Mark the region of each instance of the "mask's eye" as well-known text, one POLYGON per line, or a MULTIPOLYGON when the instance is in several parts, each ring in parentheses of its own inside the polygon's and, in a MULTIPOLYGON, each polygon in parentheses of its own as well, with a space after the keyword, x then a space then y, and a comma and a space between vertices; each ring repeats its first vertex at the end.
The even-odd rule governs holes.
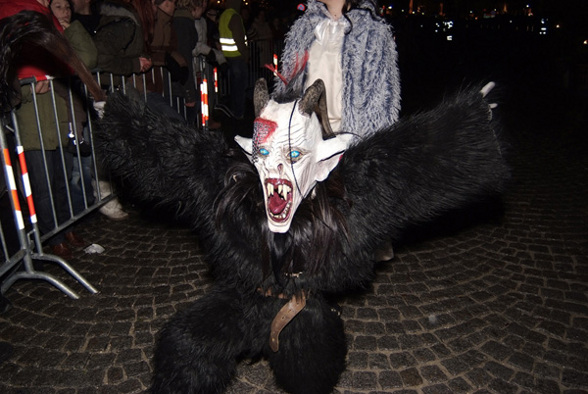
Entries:
POLYGON ((291 162, 294 163, 298 161, 302 156, 302 154, 301 152, 296 150, 291 150, 288 155, 291 162))
POLYGON ((269 155, 269 151, 268 150, 264 148, 260 148, 259 151, 259 155, 261 156, 265 156, 269 155))

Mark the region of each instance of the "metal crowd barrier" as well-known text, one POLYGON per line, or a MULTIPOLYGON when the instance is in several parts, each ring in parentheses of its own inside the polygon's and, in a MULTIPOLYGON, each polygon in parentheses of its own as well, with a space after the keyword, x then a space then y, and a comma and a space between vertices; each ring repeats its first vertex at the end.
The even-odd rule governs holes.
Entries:
MULTIPOLYGON (((93 149, 85 158, 81 150, 82 134, 75 117, 81 115, 74 107, 83 102, 70 80, 60 81, 65 87, 61 94, 56 91, 56 80, 49 78, 50 88, 45 97, 34 92, 38 83, 35 79, 21 80, 21 91, 29 93, 32 100, 26 103, 31 112, 22 113, 25 104, 14 109, 9 115, 2 118, 0 124, 0 147, 2 151, 3 178, 2 187, 2 225, 0 230, 3 258, 0 268, 1 291, 3 295, 17 280, 26 279, 47 281, 72 298, 79 298, 78 294, 60 280, 36 266, 35 261, 55 263, 92 293, 97 293, 96 289, 66 261, 62 258, 44 251, 44 244, 50 237, 65 230, 85 216, 110 200, 112 196, 102 198, 99 187, 92 187, 92 178, 97 186, 100 179, 96 158, 93 149), (19 116, 26 116, 29 128, 25 133, 28 142, 40 146, 33 150, 42 157, 42 174, 34 174, 43 179, 44 185, 33 184, 27 165, 27 152, 23 144, 23 136, 19 116), (36 200, 34 190, 43 188, 48 191, 53 227, 43 233, 39 230, 39 218, 36 207, 40 202, 36 200), (66 193, 67 207, 58 206, 57 196, 51 186, 56 182, 64 182, 66 193), (45 136, 52 135, 58 144, 56 149, 45 149, 45 136), (69 126, 65 132, 69 133, 67 144, 62 141, 62 128, 69 126), (60 161, 56 168, 62 168, 61 174, 52 172, 54 160, 60 161), (49 103, 49 119, 47 119, 47 106, 39 107, 39 99, 49 103), (67 114, 67 119, 60 118, 60 104, 67 114), (50 120, 61 127, 49 127, 50 120), (67 217, 57 215, 61 212, 68 212, 67 217), (74 200, 78 202, 74 210, 74 200), (74 177, 74 165, 77 171, 74 177)), ((92 123, 88 121, 85 132, 88 137, 87 143, 92 144, 92 123)), ((86 97, 86 93, 82 86, 81 94, 86 97)), ((89 120, 92 115, 85 109, 89 120)))
MULTIPOLYGON (((45 97, 35 93, 35 88, 39 82, 33 78, 21 81, 21 92, 31 91, 35 135, 43 160, 44 181, 49 193, 53 228, 42 233, 39 228, 35 194, 27 164, 26 153, 18 119, 23 107, 18 107, 9 114, 0 118, 0 148, 2 152, 3 176, 0 176, 0 211, 2 219, 0 229, 0 241, 3 258, 0 262, 0 291, 3 296, 17 280, 41 280, 51 284, 73 299, 79 298, 78 294, 56 277, 44 271, 35 261, 55 263, 93 294, 98 291, 64 259, 44 251, 44 246, 51 237, 70 228, 86 216, 112 200, 115 194, 102 195, 99 184, 107 175, 100 171, 93 147, 93 123, 95 116, 86 88, 75 77, 63 80, 49 78, 50 88, 45 97), (50 185, 56 175, 51 173, 47 155, 52 149, 45 149, 43 136, 52 133, 58 142, 57 152, 63 171, 59 175, 65 183, 68 218, 58 217, 58 201, 50 185), (38 104, 39 98, 51 100, 50 115, 40 109, 38 104), (70 138, 65 143, 59 138, 66 127, 70 138), (66 102, 66 116, 60 109, 60 102, 66 102), (82 152, 81 146, 85 143, 91 148, 89 152, 82 152), (49 120, 60 127, 48 126, 49 120)), ((125 93, 131 86, 142 94, 144 100, 148 100, 147 79, 155 77, 157 72, 163 83, 162 98, 184 119, 188 119, 187 108, 170 75, 164 68, 156 67, 145 73, 125 77, 99 71, 93 73, 97 82, 106 90, 122 89, 125 93)), ((209 113, 222 99, 230 95, 228 76, 222 74, 218 68, 207 63, 205 58, 201 57, 194 62, 196 90, 201 102, 196 107, 196 127, 201 130, 208 129, 209 113)), ((280 44, 258 43, 253 42, 250 46, 252 60, 248 79, 251 88, 259 77, 266 77, 271 86, 272 72, 264 67, 262 53, 278 49, 281 53, 280 44)), ((26 130, 27 138, 31 138, 31 130, 26 130)), ((277 64, 276 55, 272 61, 277 64)))

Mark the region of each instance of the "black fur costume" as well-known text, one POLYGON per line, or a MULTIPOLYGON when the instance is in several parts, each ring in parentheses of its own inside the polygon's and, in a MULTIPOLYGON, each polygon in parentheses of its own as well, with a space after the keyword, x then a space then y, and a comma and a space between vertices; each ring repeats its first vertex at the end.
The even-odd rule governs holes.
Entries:
POLYGON ((160 332, 154 359, 153 393, 221 393, 234 377, 238 360, 266 356, 280 386, 292 393, 327 393, 332 391, 345 367, 346 344, 342 321, 326 296, 367 285, 373 277, 375 249, 387 240, 397 240, 407 226, 427 222, 447 211, 501 190, 508 173, 487 100, 474 88, 459 93, 433 110, 406 119, 351 146, 327 180, 317 184, 313 198, 307 198, 296 212, 290 229, 285 235, 268 231, 260 181, 256 170, 241 151, 229 149, 220 133, 200 132, 151 112, 142 103, 114 93, 107 102, 105 114, 95 138, 99 150, 108 166, 138 198, 175 208, 179 216, 193 223, 216 283, 209 293, 173 317, 160 332), (284 328, 279 337, 279 350, 274 352, 269 347, 270 326, 277 313, 294 295, 307 297, 306 307, 284 328))

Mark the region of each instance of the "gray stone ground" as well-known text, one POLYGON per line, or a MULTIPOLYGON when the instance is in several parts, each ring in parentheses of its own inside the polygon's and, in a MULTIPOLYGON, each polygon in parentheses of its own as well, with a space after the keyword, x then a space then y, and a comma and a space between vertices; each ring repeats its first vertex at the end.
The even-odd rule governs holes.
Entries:
MULTIPOLYGON (((349 345, 348 366, 336 389, 336 393, 588 393, 588 160, 585 128, 569 123, 557 128, 558 123, 530 122, 523 112, 506 117, 512 139, 513 183, 504 197, 504 212, 498 216, 412 239, 396 247, 396 259, 378 267, 376 279, 370 289, 344 297, 341 301, 349 345)), ((73 301, 47 283, 19 281, 6 294, 15 306, 0 318, 0 339, 13 345, 13 353, 0 367, 0 393, 143 393, 148 387, 151 374, 150 364, 156 332, 172 314, 206 293, 211 282, 194 236, 185 228, 154 222, 134 213, 128 221, 112 222, 97 214, 79 228, 83 237, 106 248, 103 254, 88 255, 78 250, 71 262, 101 293, 92 296, 54 266, 46 268, 81 294, 81 299, 73 301)), ((243 362, 229 393, 279 393, 266 362, 252 363, 243 362)))

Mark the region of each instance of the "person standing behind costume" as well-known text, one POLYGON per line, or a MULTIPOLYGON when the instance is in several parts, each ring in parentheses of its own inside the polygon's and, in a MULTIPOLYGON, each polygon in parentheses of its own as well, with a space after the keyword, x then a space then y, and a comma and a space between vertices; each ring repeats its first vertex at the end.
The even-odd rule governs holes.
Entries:
MULTIPOLYGON (((397 51, 391 28, 385 21, 376 14, 375 0, 307 0, 307 11, 295 22, 286 37, 284 50, 282 56, 281 74, 287 78, 291 78, 307 52, 309 56, 303 76, 292 81, 294 92, 300 94, 318 78, 322 78, 326 86, 329 120, 334 131, 343 131, 355 133, 358 138, 370 134, 397 121, 400 109, 400 81, 397 63, 397 51)), ((278 94, 286 91, 286 85, 276 77, 275 90, 278 94)))
POLYGON ((248 74, 249 52, 243 19, 240 15, 242 0, 226 0, 226 9, 221 15, 219 21, 220 42, 222 47, 223 54, 228 61, 229 69, 230 95, 230 108, 233 114, 236 119, 242 119, 245 112, 245 93, 247 86, 248 74))
POLYGON ((128 76, 134 73, 140 73, 149 70, 152 64, 149 55, 149 50, 144 46, 148 39, 149 27, 143 28, 144 21, 132 5, 117 1, 107 0, 101 3, 99 7, 100 21, 96 29, 94 41, 98 51, 98 59, 97 66, 102 71, 120 75, 128 76))
MULTIPOLYGON (((129 76, 134 73, 146 72, 152 65, 148 49, 144 44, 149 41, 152 28, 153 18, 149 19, 149 14, 144 15, 139 13, 131 4, 114 0, 105 0, 99 3, 97 10, 99 17, 99 22, 93 37, 98 53, 97 66, 101 72, 110 73, 116 76, 129 76)), ((122 220, 127 218, 129 214, 124 211, 117 197, 100 208, 101 213, 113 220, 122 220)), ((101 197, 105 198, 112 193, 112 186, 108 181, 100 180, 98 186, 101 197)), ((114 88, 123 83, 120 78, 112 78, 115 85, 110 88, 114 88)), ((109 85, 110 79, 102 77, 100 83, 109 85)))
MULTIPOLYGON (((205 0, 195 0, 195 8, 193 9, 194 23, 197 34, 197 42, 192 52, 194 68, 196 75, 196 80, 202 81, 205 77, 207 79, 209 86, 208 92, 209 108, 214 108, 218 102, 218 94, 213 87, 214 75, 214 67, 218 67, 217 72, 221 79, 225 76, 225 70, 228 66, 227 61, 220 49, 220 44, 214 45, 218 43, 218 36, 216 42, 210 39, 210 35, 211 29, 218 33, 216 26, 208 17, 202 16, 206 10, 206 4, 205 0)), ((208 128, 212 130, 219 129, 222 125, 211 116, 209 119, 208 128)), ((207 10, 207 14, 211 12, 213 17, 218 10, 207 10)))
POLYGON ((192 49, 196 46, 199 37, 195 25, 194 11, 202 0, 178 0, 177 2, 172 24, 177 38, 177 49, 187 62, 188 74, 186 82, 181 87, 183 91, 179 93, 184 98, 188 124, 192 126, 195 124, 197 113, 196 109, 197 95, 192 56, 192 49))
MULTIPOLYGON (((84 200, 84 191, 86 196, 86 201, 90 206, 94 200, 94 193, 92 183, 92 171, 91 148, 89 144, 89 131, 87 127, 87 107, 84 101, 85 95, 83 88, 79 80, 71 79, 69 87, 75 93, 70 96, 73 100, 74 118, 68 111, 70 126, 70 142, 67 150, 77 156, 78 150, 74 144, 74 140, 79 148, 80 157, 74 158, 70 182, 70 190, 73 212, 77 214, 83 211, 86 207, 84 200), (74 130, 77 135, 77 139, 73 138, 74 130), (84 187, 80 185, 83 180, 84 187)), ((72 21, 71 3, 67 0, 50 0, 49 4, 51 11, 64 29, 64 34, 74 50, 89 70, 96 68, 97 56, 97 50, 91 36, 84 27, 79 20, 72 21)), ((69 102, 70 97, 68 89, 60 89, 61 84, 55 84, 55 90, 69 102)), ((71 108, 72 104, 67 106, 71 108)))
MULTIPOLYGON (((164 83, 162 71, 164 68, 169 72, 172 82, 178 82, 183 85, 186 81, 189 73, 187 63, 183 56, 177 51, 177 38, 174 30, 172 26, 172 20, 176 5, 175 0, 154 0, 152 4, 155 8, 155 21, 153 29, 152 40, 148 43, 153 64, 153 69, 150 73, 146 74, 147 104, 150 108, 156 112, 163 113, 168 117, 180 121, 184 121, 183 116, 179 114, 177 110, 172 107, 168 98, 163 98, 164 90, 164 83)), ((146 11, 146 5, 141 5, 143 11, 146 11)))
POLYGON ((272 64, 274 51, 273 48, 273 33, 269 23, 266 21, 266 13, 264 9, 259 8, 254 12, 252 23, 247 34, 249 40, 255 43, 254 47, 256 50, 254 56, 256 57, 252 61, 255 67, 260 68, 265 72, 266 71, 265 64, 272 64))

